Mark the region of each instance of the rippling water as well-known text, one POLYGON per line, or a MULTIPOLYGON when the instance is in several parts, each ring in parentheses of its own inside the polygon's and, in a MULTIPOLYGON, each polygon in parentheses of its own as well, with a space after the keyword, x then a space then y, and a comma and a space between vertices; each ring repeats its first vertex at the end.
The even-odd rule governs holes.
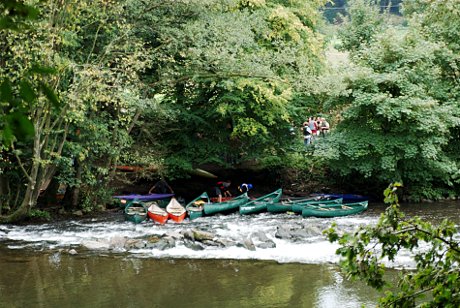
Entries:
MULTIPOLYGON (((0 225, 0 264, 2 271, 0 278, 0 306, 9 307, 31 305, 35 306, 86 307, 93 306, 106 307, 236 307, 283 307, 287 306, 308 307, 356 307, 362 304, 371 305, 376 303, 377 294, 361 284, 348 282, 336 266, 338 259, 335 253, 337 246, 328 242, 322 233, 334 221, 340 229, 350 231, 358 226, 375 223, 384 209, 383 205, 371 204, 368 211, 359 215, 332 219, 306 218, 288 214, 274 215, 268 213, 250 216, 233 215, 206 217, 180 224, 168 223, 162 226, 147 222, 138 225, 125 222, 121 213, 112 213, 100 218, 76 220, 41 225, 15 226, 0 225), (189 248, 181 235, 190 230, 197 230, 212 233, 217 240, 234 243, 225 247, 214 245, 203 245, 198 249, 189 248), (176 239, 173 247, 164 249, 150 248, 141 245, 125 246, 127 240, 142 242, 151 237, 161 238, 165 234, 176 239), (260 234, 264 234, 273 245, 268 248, 260 248, 260 234), (279 229, 291 230, 290 236, 280 236, 279 229), (242 244, 249 240, 254 244, 253 250, 242 244)), ((436 222, 448 217, 459 224, 460 210, 458 201, 413 205, 402 205, 408 216, 418 215, 429 221, 436 222)), ((413 264, 409 253, 402 253, 392 267, 409 267, 413 264)))

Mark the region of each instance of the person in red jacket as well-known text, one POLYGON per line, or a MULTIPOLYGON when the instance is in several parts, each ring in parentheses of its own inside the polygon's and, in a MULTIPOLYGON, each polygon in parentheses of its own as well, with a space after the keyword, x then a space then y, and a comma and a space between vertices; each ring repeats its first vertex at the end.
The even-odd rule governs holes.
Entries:
POLYGON ((221 181, 217 182, 217 184, 214 189, 215 191, 216 196, 218 197, 218 201, 219 203, 222 202, 222 196, 227 197, 231 197, 232 195, 230 191, 229 190, 230 184, 231 186, 231 181, 229 180, 225 181, 221 181))

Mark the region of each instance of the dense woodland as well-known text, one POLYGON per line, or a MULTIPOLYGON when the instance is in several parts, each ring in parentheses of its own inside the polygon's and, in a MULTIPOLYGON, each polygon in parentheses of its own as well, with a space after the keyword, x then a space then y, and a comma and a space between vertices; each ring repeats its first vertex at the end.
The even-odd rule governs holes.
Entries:
POLYGON ((8 0, 0 2, 0 222, 11 222, 43 214, 38 205, 40 199, 55 195, 58 187, 66 187, 65 208, 91 212, 110 202, 114 181, 152 179, 160 175, 172 180, 186 178, 194 168, 206 166, 228 170, 243 168, 262 170, 287 183, 319 182, 329 187, 339 187, 365 193, 380 192, 392 181, 402 181, 407 200, 435 199, 458 196, 460 191, 460 17, 460 1, 404 0, 397 14, 383 8, 379 1, 347 0, 346 14, 330 24, 325 17, 326 0, 78 0, 22 1, 8 0), (305 149, 299 127, 310 116, 324 116, 331 125, 331 134, 305 149), (140 166, 143 171, 128 179, 115 170, 117 165, 140 166), (288 130, 295 126, 295 136, 288 130))

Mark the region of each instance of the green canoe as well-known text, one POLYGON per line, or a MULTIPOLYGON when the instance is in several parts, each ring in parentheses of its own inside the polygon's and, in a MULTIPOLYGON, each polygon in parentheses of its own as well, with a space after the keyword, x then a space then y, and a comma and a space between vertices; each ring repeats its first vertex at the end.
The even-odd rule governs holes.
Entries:
POLYGON ((239 208, 242 205, 248 202, 249 200, 247 193, 243 194, 238 196, 228 201, 223 202, 219 203, 208 203, 204 204, 204 212, 207 216, 208 215, 219 213, 227 213, 236 212, 239 208))
MULTIPOLYGON (((267 205, 267 211, 273 213, 284 213, 290 211, 292 211, 292 206, 296 204, 300 205, 304 204, 329 201, 330 200, 322 197, 307 197, 305 198, 295 198, 281 199, 281 201, 275 203, 271 203, 267 205)), ((301 213, 301 211, 298 212, 301 213)))
POLYGON ((266 211, 267 209, 267 205, 271 203, 275 203, 279 201, 282 195, 282 189, 278 189, 278 190, 248 202, 240 206, 239 212, 243 215, 260 213, 266 211))
POLYGON ((336 198, 338 199, 327 200, 315 201, 301 202, 292 204, 292 210, 294 213, 301 214, 303 209, 307 206, 314 206, 331 205, 329 204, 336 205, 341 205, 343 201, 343 198, 336 198))
POLYGON ((269 203, 267 206, 267 211, 273 213, 284 213, 290 211, 292 211, 292 203, 286 202, 279 202, 275 203, 269 203))
POLYGON ((124 215, 126 220, 136 223, 140 223, 145 220, 147 219, 147 208, 143 203, 143 202, 137 200, 133 200, 127 204, 124 210, 124 215))
POLYGON ((302 211, 302 217, 334 217, 351 215, 359 213, 367 209, 368 205, 368 201, 364 201, 362 202, 342 204, 335 204, 315 206, 306 206, 302 211))
POLYGON ((186 205, 186 208, 187 214, 190 220, 192 220, 203 216, 204 214, 203 208, 206 203, 210 203, 210 199, 207 193, 205 192, 204 192, 196 198, 194 199, 186 205))

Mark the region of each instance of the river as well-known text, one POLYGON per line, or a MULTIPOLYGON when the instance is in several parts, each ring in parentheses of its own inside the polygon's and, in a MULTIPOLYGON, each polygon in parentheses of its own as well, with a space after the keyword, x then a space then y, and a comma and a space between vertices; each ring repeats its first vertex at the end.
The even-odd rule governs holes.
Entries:
MULTIPOLYGON (((125 221, 121 212, 110 213, 97 218, 74 220, 38 225, 18 226, 0 225, 0 307, 289 307, 355 307, 376 305, 379 294, 361 283, 348 281, 337 266, 336 245, 328 242, 322 233, 334 221, 340 229, 351 231, 358 226, 375 223, 384 209, 384 205, 371 203, 367 211, 359 215, 332 219, 307 218, 286 214, 263 214, 248 216, 233 215, 206 217, 180 224, 168 223, 162 226, 146 222, 137 225, 125 221), (193 231, 213 236, 214 240, 192 242, 193 231)), ((407 216, 418 216, 435 223, 444 218, 449 218, 459 224, 460 205, 458 200, 425 204, 402 205, 407 216)), ((396 274, 398 268, 414 266, 409 253, 402 253, 394 263, 387 265, 394 268, 391 273, 396 274)))

